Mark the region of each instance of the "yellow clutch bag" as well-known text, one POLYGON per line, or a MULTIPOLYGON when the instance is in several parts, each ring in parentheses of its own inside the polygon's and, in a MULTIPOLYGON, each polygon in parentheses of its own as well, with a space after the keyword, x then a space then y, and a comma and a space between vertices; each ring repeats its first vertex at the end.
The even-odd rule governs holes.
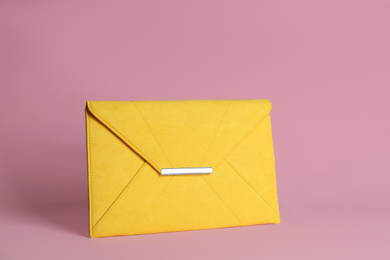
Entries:
POLYGON ((196 101, 88 101, 86 109, 90 231, 90 237, 101 237, 216 228, 251 225, 280 222, 276 188, 274 156, 270 117, 271 103, 267 100, 200 100, 196 101))

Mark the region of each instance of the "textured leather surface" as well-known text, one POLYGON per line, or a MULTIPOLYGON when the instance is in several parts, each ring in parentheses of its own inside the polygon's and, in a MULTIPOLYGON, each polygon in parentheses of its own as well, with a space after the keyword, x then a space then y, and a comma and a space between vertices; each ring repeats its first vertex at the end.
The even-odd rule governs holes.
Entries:
POLYGON ((97 237, 191 230, 240 226, 280 222, 276 188, 274 157, 270 117, 271 103, 267 100, 204 100, 200 101, 88 101, 86 109, 90 225, 90 237, 97 237), (180 167, 213 167, 212 175, 160 176, 160 168, 178 168, 180 167))

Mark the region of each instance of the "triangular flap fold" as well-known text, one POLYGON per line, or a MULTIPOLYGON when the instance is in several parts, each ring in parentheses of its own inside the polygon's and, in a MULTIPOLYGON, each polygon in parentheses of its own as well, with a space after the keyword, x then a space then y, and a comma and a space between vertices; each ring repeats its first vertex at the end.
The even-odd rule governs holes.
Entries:
POLYGON ((119 138, 148 163, 158 172, 163 168, 200 167, 212 167, 231 150, 264 119, 271 109, 271 103, 267 100, 192 100, 188 101, 87 101, 87 108, 92 115, 115 134, 119 138))

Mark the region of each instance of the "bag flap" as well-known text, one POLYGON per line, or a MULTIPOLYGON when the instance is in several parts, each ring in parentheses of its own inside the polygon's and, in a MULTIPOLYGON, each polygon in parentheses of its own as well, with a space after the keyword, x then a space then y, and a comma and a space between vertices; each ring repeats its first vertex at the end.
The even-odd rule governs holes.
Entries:
POLYGON ((215 167, 231 152, 258 126, 269 113, 271 109, 271 103, 267 100, 192 100, 190 101, 87 101, 87 108, 90 113, 155 169, 159 174, 162 168, 208 167, 215 167))

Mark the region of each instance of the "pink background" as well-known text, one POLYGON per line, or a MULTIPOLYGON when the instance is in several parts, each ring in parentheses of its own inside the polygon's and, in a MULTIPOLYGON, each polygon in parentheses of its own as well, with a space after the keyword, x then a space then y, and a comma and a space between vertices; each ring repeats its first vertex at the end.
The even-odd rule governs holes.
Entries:
POLYGON ((305 0, 287 1, 95 1, 1 1, 0 7, 0 259, 109 259, 194 259, 390 259, 389 247, 390 233, 390 137, 390 1, 305 0), (273 102, 272 117, 281 224, 213 230, 95 239, 88 238, 88 214, 84 113, 85 100, 249 99, 266 98, 273 102))

